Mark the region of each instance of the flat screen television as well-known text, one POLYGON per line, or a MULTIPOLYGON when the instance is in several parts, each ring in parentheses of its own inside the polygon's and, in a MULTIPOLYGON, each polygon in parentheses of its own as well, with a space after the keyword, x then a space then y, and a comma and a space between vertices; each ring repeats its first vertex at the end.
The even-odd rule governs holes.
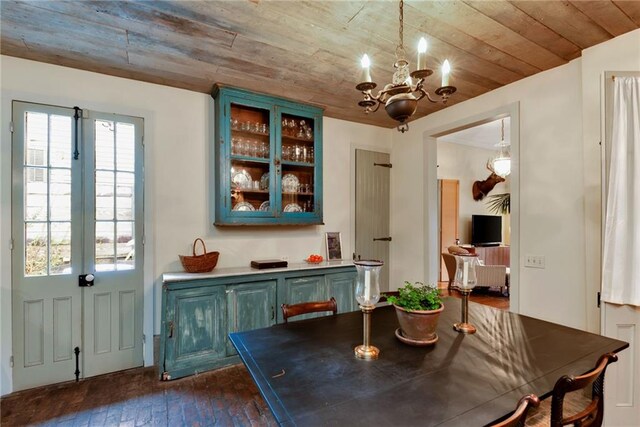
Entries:
POLYGON ((502 240, 502 220, 501 216, 485 215, 472 215, 472 244, 475 246, 497 246, 501 244, 502 240))

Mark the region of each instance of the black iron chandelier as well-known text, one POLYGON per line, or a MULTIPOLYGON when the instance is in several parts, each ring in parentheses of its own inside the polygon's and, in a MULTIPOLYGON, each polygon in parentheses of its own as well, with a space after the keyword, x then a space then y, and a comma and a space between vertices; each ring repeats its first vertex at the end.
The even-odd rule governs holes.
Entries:
POLYGON ((434 103, 440 102, 446 103, 450 95, 456 91, 456 87, 449 84, 451 67, 447 59, 442 66, 442 73, 441 86, 435 90, 435 94, 441 97, 441 100, 433 99, 424 87, 425 78, 433 74, 433 70, 426 67, 426 57, 427 43, 423 36, 418 45, 417 66, 415 71, 409 72, 409 62, 406 60, 403 39, 403 0, 399 2, 399 43, 395 51, 396 58, 392 82, 384 86, 375 96, 371 91, 378 86, 371 78, 369 57, 364 53, 361 61, 362 73, 361 81, 355 88, 365 96, 357 105, 363 107, 366 114, 377 111, 380 105, 384 105, 387 113, 391 118, 399 122, 397 129, 403 133, 409 129, 406 121, 415 113, 419 101, 424 98, 434 103), (415 85, 412 79, 416 80, 415 85))

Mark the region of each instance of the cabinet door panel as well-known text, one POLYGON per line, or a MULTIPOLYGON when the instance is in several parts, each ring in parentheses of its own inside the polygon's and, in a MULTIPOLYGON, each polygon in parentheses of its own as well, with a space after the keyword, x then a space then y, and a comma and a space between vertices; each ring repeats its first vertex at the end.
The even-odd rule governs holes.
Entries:
MULTIPOLYGON (((286 288, 286 295, 285 303, 290 304, 294 304, 303 302, 318 301, 326 300, 325 281, 323 276, 310 276, 312 277, 291 278, 285 280, 286 288)), ((323 313, 314 313, 294 317, 292 320, 300 320, 317 317, 324 315, 323 313)))
POLYGON ((357 302, 355 298, 355 288, 357 275, 354 273, 340 273, 336 274, 330 274, 326 276, 327 286, 327 293, 326 300, 333 296, 336 300, 339 314, 340 313, 348 312, 357 310, 357 302))
POLYGON ((223 287, 206 287, 172 292, 169 296, 169 306, 173 308, 173 318, 168 321, 168 337, 166 343, 165 370, 188 368, 192 366, 196 366, 225 356, 226 308, 225 292, 223 287))
MULTIPOLYGON (((276 323, 276 308, 275 304, 276 294, 276 280, 230 286, 227 289, 228 313, 228 333, 238 332, 262 328, 271 326, 276 323)), ((234 355, 236 352, 232 344, 227 340, 227 355, 234 355)))

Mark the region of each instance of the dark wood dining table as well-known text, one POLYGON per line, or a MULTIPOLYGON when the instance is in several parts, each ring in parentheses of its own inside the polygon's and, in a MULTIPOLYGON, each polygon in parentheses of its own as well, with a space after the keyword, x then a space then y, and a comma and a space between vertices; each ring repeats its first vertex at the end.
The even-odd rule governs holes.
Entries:
POLYGON ((413 347, 400 342, 393 333, 399 327, 393 306, 379 307, 372 314, 372 344, 380 349, 380 359, 371 361, 356 359, 352 348, 362 343, 362 312, 354 312, 278 325, 268 328, 230 334, 230 338, 277 421, 282 425, 316 426, 370 425, 387 426, 483 426, 505 417, 513 411, 519 397, 532 392, 543 398, 549 396, 557 379, 566 374, 578 375, 592 369, 601 353, 622 351, 628 343, 541 320, 473 303, 469 303, 469 319, 477 328, 477 334, 465 335, 454 331, 451 325, 460 319, 460 299, 450 297, 445 300, 437 331, 439 339, 433 346, 413 347))

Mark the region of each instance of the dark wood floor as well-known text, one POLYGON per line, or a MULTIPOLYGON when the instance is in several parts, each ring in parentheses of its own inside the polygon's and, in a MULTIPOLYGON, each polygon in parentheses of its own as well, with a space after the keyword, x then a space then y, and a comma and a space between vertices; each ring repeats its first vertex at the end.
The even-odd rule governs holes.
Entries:
MULTIPOLYGON (((482 288, 472 290, 470 297, 470 301, 493 307, 498 309, 509 310, 509 297, 503 296, 500 292, 482 288)), ((447 290, 447 282, 439 282, 439 287, 443 295, 448 295, 460 298, 461 294, 455 290, 447 290)))
MULTIPOLYGON (((155 368, 141 368, 90 378, 77 383, 73 382, 33 389, 15 393, 0 400, 0 425, 5 426, 46 425, 53 426, 276 426, 275 421, 244 366, 236 365, 230 367, 168 382, 162 382, 157 379, 155 368)), ((473 291, 471 300, 501 309, 508 309, 508 298, 496 294, 473 291)), ((549 403, 547 398, 542 408, 532 413, 526 426, 541 427, 549 425, 549 403)), ((565 404, 566 410, 585 407, 585 396, 578 395, 565 404)), ((459 297, 459 292, 451 291, 450 296, 459 297)))
POLYGON ((0 401, 0 425, 7 426, 44 425, 49 426, 233 426, 276 426, 275 421, 244 366, 238 365, 169 382, 162 382, 157 379, 154 368, 141 368, 90 378, 77 383, 67 383, 28 390, 13 394, 0 401))

